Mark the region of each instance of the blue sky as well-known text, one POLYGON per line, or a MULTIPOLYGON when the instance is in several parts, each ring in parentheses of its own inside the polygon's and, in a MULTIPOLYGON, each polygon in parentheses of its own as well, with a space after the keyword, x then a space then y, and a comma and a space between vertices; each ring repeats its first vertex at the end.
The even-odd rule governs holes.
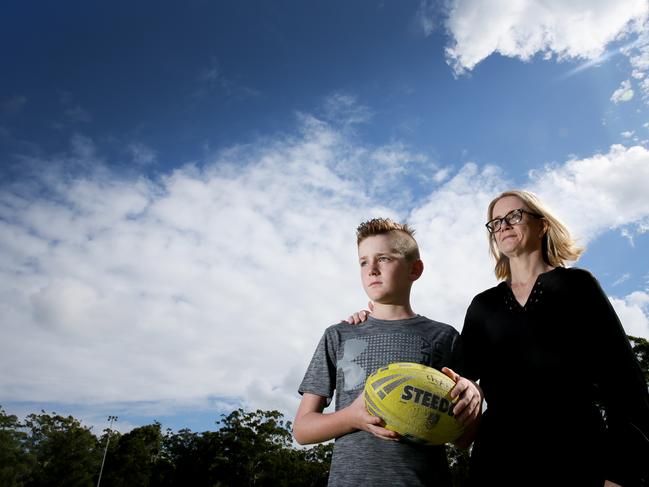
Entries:
POLYGON ((649 337, 649 111, 649 43, 646 1, 590 2, 480 2, 475 0, 367 2, 135 2, 41 4, 7 3, 0 27, 0 237, 0 318, 4 337, 0 346, 0 405, 18 416, 44 409, 77 416, 100 431, 108 414, 118 414, 121 430, 158 420, 169 428, 213 429, 218 416, 237 407, 278 409, 291 417, 298 400, 296 389, 322 330, 366 303, 358 279, 353 230, 361 220, 381 215, 409 221, 416 227, 427 268, 413 295, 414 310, 460 328, 471 296, 495 284, 483 226, 487 202, 498 192, 515 186, 533 190, 549 203, 588 249, 577 265, 590 269, 602 283, 629 333, 649 337))

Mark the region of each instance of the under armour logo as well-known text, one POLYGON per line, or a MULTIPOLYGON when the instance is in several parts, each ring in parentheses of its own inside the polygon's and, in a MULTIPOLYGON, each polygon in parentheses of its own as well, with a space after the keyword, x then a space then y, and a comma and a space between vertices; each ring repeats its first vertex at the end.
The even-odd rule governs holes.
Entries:
POLYGON ((342 359, 339 361, 338 366, 342 371, 344 379, 344 390, 348 391, 356 388, 364 382, 366 378, 366 370, 353 361, 357 358, 364 352, 368 345, 368 344, 365 340, 355 339, 348 339, 344 345, 344 353, 342 359))

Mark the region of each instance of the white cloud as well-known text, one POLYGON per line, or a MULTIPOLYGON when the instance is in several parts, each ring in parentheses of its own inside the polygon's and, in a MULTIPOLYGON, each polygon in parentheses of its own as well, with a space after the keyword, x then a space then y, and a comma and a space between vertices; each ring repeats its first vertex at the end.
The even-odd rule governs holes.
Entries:
POLYGON ((366 106, 359 104, 356 96, 348 93, 339 92, 328 95, 324 102, 324 115, 327 120, 340 124, 349 126, 367 122, 371 119, 373 115, 370 109, 366 106))
POLYGON ((634 92, 631 86, 631 82, 628 80, 624 80, 621 84, 619 88, 615 90, 610 99, 617 104, 621 102, 626 102, 631 100, 634 96, 634 92))
MULTIPOLYGON (((86 402, 143 401, 211 396, 238 397, 257 406, 272 397, 285 406, 295 400, 295 387, 323 328, 364 302, 356 271, 354 229, 361 220, 378 215, 398 216, 371 196, 378 182, 386 192, 426 163, 424 156, 411 154, 401 145, 371 148, 353 145, 343 135, 312 117, 302 116, 302 135, 226 150, 205 167, 183 166, 159 180, 124 180, 104 169, 86 170, 102 164, 91 138, 74 136, 68 157, 29 162, 33 166, 52 169, 31 175, 43 178, 40 185, 13 187, 6 184, 0 192, 0 258, 1 264, 0 302, 3 330, 0 365, 4 371, 0 394, 5 400, 86 402), (70 180, 62 167, 86 168, 70 180)), ((397 191, 391 201, 399 208, 397 191)))
POLYGON ((624 138, 628 139, 634 136, 635 131, 625 131, 620 134, 623 138, 624 138))
POLYGON ((612 297, 610 299, 612 304, 622 323, 626 333, 629 335, 642 337, 646 338, 649 337, 649 293, 637 291, 621 299, 612 297))
POLYGON ((427 37, 431 35, 437 27, 438 18, 437 17, 439 13, 439 7, 435 1, 427 0, 421 0, 416 15, 417 22, 423 33, 427 37))
MULTIPOLYGON (((649 44, 645 44, 640 46, 635 50, 629 50, 629 61, 632 67, 639 73, 645 73, 649 68, 649 44)), ((642 78, 645 76, 640 74, 638 77, 642 78)))
POLYGON ((225 73, 218 59, 212 58, 204 69, 198 74, 198 81, 199 85, 195 91, 190 95, 195 99, 201 99, 207 96, 216 94, 217 95, 239 99, 245 99, 260 96, 259 91, 244 84, 234 76, 225 73))
POLYGON ((649 213, 649 201, 646 196, 646 190, 649 186, 649 151, 641 146, 625 147, 621 145, 613 145, 607 154, 597 154, 589 158, 568 160, 563 166, 550 166, 530 173, 531 188, 542 195, 552 208, 560 210, 561 215, 576 236, 580 238, 581 242, 586 243, 612 228, 640 224, 649 213))
POLYGON ((629 273, 624 273, 623 275, 619 277, 616 281, 614 281, 612 285, 614 286, 614 287, 627 281, 631 276, 629 273))
POLYGON ((642 33, 637 40, 622 48, 621 51, 628 59, 631 67, 631 76, 635 81, 644 101, 649 104, 649 84, 647 81, 647 76, 649 73, 649 36, 647 32, 647 28, 649 24, 645 24, 642 33))
POLYGON ((452 44, 446 48, 447 60, 457 74, 471 70, 480 62, 494 53, 527 60, 540 53, 547 59, 554 57, 559 59, 578 58, 593 60, 604 54, 607 45, 629 34, 642 31, 642 24, 646 19, 649 8, 645 0, 594 1, 586 0, 567 2, 560 0, 546 0, 542 2, 528 0, 485 2, 478 0, 453 0, 450 5, 446 27, 452 37, 452 44))
POLYGON ((645 78, 641 80, 638 84, 643 94, 643 98, 648 101, 649 97, 649 78, 645 78))
POLYGON ((504 176, 497 168, 488 166, 481 169, 473 164, 467 164, 453 177, 437 190, 432 192, 425 202, 413 210, 409 219, 417 231, 416 235, 422 250, 422 256, 426 266, 424 274, 412 291, 418 308, 427 316, 451 324, 461 330, 467 305, 476 293, 494 285, 492 265, 489 257, 486 232, 483 225, 486 220, 486 208, 492 196, 506 189, 504 176))
POLYGON ((139 142, 135 142, 128 145, 128 150, 133 160, 137 164, 145 165, 153 163, 156 159, 157 155, 155 150, 145 144, 139 142))
MULTIPOLYGON (((318 119, 303 114, 299 120, 301 132, 224 150, 203 167, 185 166, 157 180, 121 178, 105 169, 91 139, 75 135, 68 157, 30 162, 52 169, 34 174, 33 186, 0 186, 0 311, 3 338, 0 344, 0 396, 5 400, 93 403, 186 404, 209 398, 292 413, 298 399, 295 391, 322 330, 367 302, 358 281, 354 229, 361 220, 380 215, 409 220, 415 226, 427 268, 414 290, 413 301, 416 311, 460 328, 470 297, 494 283, 484 227, 486 205, 493 195, 512 185, 498 167, 469 164, 456 170, 445 168, 399 144, 368 148, 318 119), (425 180, 423 197, 403 194, 403 185, 419 178, 425 180), (53 168, 70 164, 87 169, 73 178, 53 168)), ((574 231, 587 241, 612 227, 648 220, 649 208, 645 195, 649 182, 649 153, 642 147, 613 146, 609 152, 530 174, 530 187, 559 208, 574 231)), ((634 332, 648 311, 628 296, 622 309, 634 332)))

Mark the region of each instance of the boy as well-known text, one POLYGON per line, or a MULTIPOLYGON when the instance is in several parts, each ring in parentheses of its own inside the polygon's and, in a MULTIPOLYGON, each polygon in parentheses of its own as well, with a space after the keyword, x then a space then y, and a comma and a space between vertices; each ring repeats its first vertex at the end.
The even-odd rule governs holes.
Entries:
MULTIPOLYGON (((416 486, 420 485, 443 486, 451 484, 444 446, 423 446, 399 441, 397 434, 384 428, 381 419, 367 413, 362 394, 366 378, 378 368, 393 362, 416 362, 439 369, 446 366, 461 369, 462 361, 458 332, 451 326, 430 320, 413 312, 410 303, 410 292, 413 282, 421 276, 423 269, 417 244, 409 227, 386 219, 373 219, 360 225, 356 231, 362 284, 368 296, 374 303, 374 308, 367 321, 357 326, 342 323, 328 328, 319 343, 299 389, 302 397, 293 426, 294 437, 301 444, 317 443, 336 438, 329 479, 329 486, 390 485, 416 486), (324 414, 324 410, 336 390, 336 412, 324 414)), ((453 410, 456 418, 468 425, 478 417, 481 402, 480 393, 473 383, 444 367, 444 372, 457 382, 451 395, 460 397, 453 410)))

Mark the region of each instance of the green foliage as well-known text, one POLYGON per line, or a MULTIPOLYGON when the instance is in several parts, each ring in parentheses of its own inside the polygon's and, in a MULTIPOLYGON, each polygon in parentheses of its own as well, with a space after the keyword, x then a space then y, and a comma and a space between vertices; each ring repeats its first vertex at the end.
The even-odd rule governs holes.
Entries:
POLYGON ((326 486, 333 444, 319 445, 309 449, 297 449, 293 446, 290 423, 277 411, 261 411, 249 412, 239 409, 221 417, 218 430, 196 433, 184 428, 176 433, 168 430, 163 435, 159 423, 143 426, 122 434, 105 429, 100 439, 71 416, 65 417, 51 413, 30 414, 22 424, 16 416, 8 415, 0 406, 0 487, 68 486, 75 487, 96 486, 104 452, 106 448, 106 459, 101 479, 101 487, 147 487, 194 486, 217 487, 262 486, 326 486))
POLYGON ((15 415, 7 415, 5 411, 0 407, 0 485, 7 487, 20 487, 24 486, 31 468, 31 459, 25 449, 25 445, 27 438, 27 434, 22 431, 23 427, 15 415))
POLYGON ((455 487, 460 487, 465 485, 468 477, 468 473, 470 453, 470 449, 460 449, 451 444, 447 444, 446 447, 447 456, 452 476, 452 485, 455 487))
POLYGON ((148 487, 161 448, 162 438, 160 424, 156 422, 154 424, 136 428, 125 434, 111 439, 115 445, 106 459, 101 485, 107 487, 148 487))
POLYGON ((645 381, 649 385, 649 342, 645 338, 630 336, 628 336, 632 345, 633 350, 639 363, 643 373, 645 381))
MULTIPOLYGON (((160 423, 143 426, 122 434, 106 429, 99 439, 72 416, 64 417, 52 413, 30 414, 22 424, 16 416, 7 415, 0 406, 0 487, 82 486, 96 486, 105 447, 107 451, 100 487, 170 487, 174 486, 219 487, 303 487, 326 487, 333 450, 333 443, 320 444, 309 448, 296 448, 292 440, 291 425, 278 411, 245 411, 239 408, 217 421, 218 430, 198 433, 183 429, 175 433, 168 429, 163 435, 160 423)), ((448 446, 448 455, 455 487, 464 486, 469 452, 448 446)))
POLYGON ((54 414, 50 415, 42 411, 40 415, 32 414, 26 417, 25 426, 28 430, 28 435, 24 443, 25 452, 31 457, 31 465, 30 480, 24 485, 44 487, 48 486, 93 487, 95 480, 95 475, 100 466, 99 449, 97 439, 87 427, 83 427, 80 422, 71 416, 65 417, 54 414))

